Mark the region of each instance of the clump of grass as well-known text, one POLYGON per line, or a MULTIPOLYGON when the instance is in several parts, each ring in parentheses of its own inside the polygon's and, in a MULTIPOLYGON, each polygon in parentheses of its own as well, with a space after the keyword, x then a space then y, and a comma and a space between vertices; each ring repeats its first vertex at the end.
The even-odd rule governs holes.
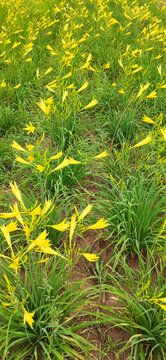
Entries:
POLYGON ((61 360, 68 356, 72 359, 82 359, 85 357, 90 360, 89 351, 97 349, 81 336, 77 332, 84 328, 93 324, 92 315, 89 322, 78 320, 88 313, 88 303, 95 299, 97 289, 88 287, 82 291, 81 287, 84 282, 72 282, 70 276, 66 267, 66 263, 57 259, 50 259, 45 263, 41 264, 35 257, 31 257, 24 267, 22 272, 14 276, 12 272, 1 262, 1 268, 3 272, 1 279, 1 286, 0 297, 1 301, 0 308, 0 314, 1 318, 0 322, 1 354, 5 359, 6 355, 10 360, 15 359, 21 359, 26 356, 31 356, 31 359, 37 359, 41 356, 51 359, 52 357, 61 360))
POLYGON ((163 240, 159 241, 158 237, 161 226, 165 216, 165 203, 164 186, 160 187, 151 180, 146 178, 138 173, 136 177, 131 175, 131 177, 126 179, 125 182, 117 182, 115 178, 112 177, 107 183, 107 193, 101 191, 102 200, 100 199, 99 211, 108 219, 110 232, 114 239, 113 242, 117 248, 121 248, 121 251, 138 252, 142 250, 153 249, 159 246, 164 246, 163 240))
POLYGON ((126 265, 126 262, 122 262, 123 266, 124 274, 113 273, 110 277, 113 284, 107 288, 115 304, 109 307, 103 305, 103 309, 107 310, 107 314, 103 316, 104 321, 108 323, 112 328, 117 327, 123 330, 129 334, 130 338, 118 352, 118 356, 128 348, 130 352, 129 359, 136 360, 140 359, 143 360, 157 359, 164 360, 166 355, 166 326, 164 305, 162 309, 162 300, 164 300, 166 289, 164 278, 164 270, 165 266, 163 262, 153 265, 150 253, 146 267, 139 255, 140 270, 136 271, 133 270, 126 265), (162 296, 161 302, 154 300, 161 298, 162 296), (161 306, 158 305, 159 302, 161 306))

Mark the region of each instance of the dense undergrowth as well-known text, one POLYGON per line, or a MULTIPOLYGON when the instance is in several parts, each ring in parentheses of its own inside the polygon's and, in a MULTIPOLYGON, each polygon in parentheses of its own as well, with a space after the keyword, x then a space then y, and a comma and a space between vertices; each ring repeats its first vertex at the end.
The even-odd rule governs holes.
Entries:
POLYGON ((164 2, 134 0, 57 0, 33 0, 28 3, 23 0, 0 0, 0 194, 0 269, 0 359, 6 360, 33 359, 99 359, 164 360, 166 356, 166 299, 165 268, 166 250, 165 241, 166 215, 165 174, 166 152, 166 12, 164 2))

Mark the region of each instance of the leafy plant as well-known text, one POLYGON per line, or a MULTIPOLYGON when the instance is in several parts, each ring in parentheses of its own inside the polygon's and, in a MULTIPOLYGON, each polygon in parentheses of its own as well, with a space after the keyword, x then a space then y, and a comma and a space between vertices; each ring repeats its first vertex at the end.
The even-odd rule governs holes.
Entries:
POLYGON ((107 192, 105 197, 105 192, 101 191, 101 195, 102 199, 100 199, 99 212, 103 214, 107 218, 110 225, 110 232, 114 237, 114 243, 116 243, 116 247, 121 248, 121 251, 126 251, 135 252, 149 248, 153 249, 159 246, 159 245, 164 246, 163 240, 160 242, 157 237, 159 233, 162 222, 164 218, 165 204, 164 186, 159 188, 152 180, 147 179, 143 176, 138 174, 137 177, 131 175, 131 178, 126 179, 125 183, 120 181, 118 182, 110 174, 110 180, 107 184, 107 192))
POLYGON ((53 357, 59 360, 65 359, 67 355, 72 359, 84 359, 83 353, 87 359, 90 359, 89 351, 96 348, 75 331, 75 324, 78 333, 84 327, 93 325, 92 315, 88 321, 83 321, 83 316, 88 313, 88 305, 96 296, 97 289, 88 287, 85 290, 81 289, 83 282, 73 282, 66 267, 66 263, 57 259, 50 259, 45 263, 41 263, 32 256, 24 268, 23 272, 14 277, 10 270, 6 268, 3 262, 1 264, 2 273, 0 282, 1 286, 0 297, 1 301, 0 308, 0 350, 3 358, 14 359, 22 359, 28 355, 33 359, 38 359, 42 356, 52 359, 53 357))
POLYGON ((151 255, 149 253, 149 259, 146 267, 139 255, 140 270, 136 271, 132 270, 126 263, 126 261, 122 261, 124 272, 124 274, 113 273, 110 276, 113 286, 108 286, 107 289, 115 304, 109 307, 103 305, 103 309, 107 310, 107 314, 103 316, 104 321, 112 327, 118 327, 128 333, 130 337, 126 344, 118 351, 118 356, 127 349, 130 349, 130 354, 129 359, 136 360, 148 360, 155 359, 164 360, 166 355, 166 324, 164 308, 160 307, 155 299, 161 298, 160 304, 162 304, 162 297, 164 297, 166 292, 166 287, 164 279, 164 272, 165 266, 163 262, 157 263, 152 267, 151 255))

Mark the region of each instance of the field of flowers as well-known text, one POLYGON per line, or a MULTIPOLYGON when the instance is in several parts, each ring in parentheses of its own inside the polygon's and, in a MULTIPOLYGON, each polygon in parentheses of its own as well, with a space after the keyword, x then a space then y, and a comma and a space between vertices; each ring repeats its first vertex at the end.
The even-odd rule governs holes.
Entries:
POLYGON ((166 355, 166 192, 166 39, 166 2, 135 0, 23 0, 0 0, 0 230, 0 359, 5 360, 71 360, 166 360, 166 355))

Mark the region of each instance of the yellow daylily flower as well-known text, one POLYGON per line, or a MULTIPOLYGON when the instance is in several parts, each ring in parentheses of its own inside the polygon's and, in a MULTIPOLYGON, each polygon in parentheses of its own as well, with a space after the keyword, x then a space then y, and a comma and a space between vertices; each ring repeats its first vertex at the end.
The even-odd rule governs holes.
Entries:
POLYGON ((23 164, 27 165, 31 165, 31 163, 18 156, 17 156, 15 160, 23 164))
POLYGON ((64 102, 68 94, 68 91, 66 89, 63 93, 62 98, 62 104, 64 102))
POLYGON ((88 81, 87 81, 77 90, 77 94, 78 93, 82 91, 87 88, 88 84, 88 81))
POLYGON ((46 167, 42 167, 44 166, 37 164, 39 165, 36 165, 37 170, 39 170, 39 172, 43 172, 45 168, 46 167))
POLYGON ((13 87, 13 89, 17 89, 21 87, 21 84, 20 83, 18 84, 17 85, 13 87))
POLYGON ((41 206, 39 205, 33 209, 30 213, 31 217, 32 216, 40 215, 42 211, 41 208, 41 206))
POLYGON ((53 255, 63 258, 64 260, 68 260, 67 259, 56 251, 54 250, 50 247, 45 247, 41 246, 39 250, 41 252, 45 254, 53 255))
POLYGON ((160 129, 165 141, 166 141, 166 128, 161 128, 163 129, 160 129))
POLYGON ((31 62, 32 60, 32 58, 29 58, 25 59, 25 62, 31 62))
POLYGON ((56 168, 51 171, 53 172, 59 170, 69 165, 70 164, 70 160, 66 158, 56 167, 56 168))
POLYGON ((29 125, 26 125, 26 127, 22 129, 28 131, 28 135, 30 133, 34 133, 34 132, 36 128, 36 127, 33 126, 31 122, 30 120, 29 125))
POLYGON ((9 265, 9 269, 10 268, 14 269, 16 276, 18 271, 18 270, 21 264, 26 261, 26 259, 22 262, 20 262, 21 258, 19 255, 18 257, 17 257, 13 259, 12 257, 11 261, 12 259, 12 263, 9 265))
POLYGON ((166 302, 166 298, 158 298, 157 301, 159 301, 166 302))
POLYGON ((165 311, 166 311, 166 305, 161 304, 157 304, 165 311))
POLYGON ((103 158, 109 155, 107 150, 105 150, 105 151, 93 157, 92 159, 98 159, 103 158))
POLYGON ((140 142, 133 146, 132 148, 138 147, 148 144, 152 139, 152 137, 150 136, 148 136, 140 142))
POLYGON ((99 256, 95 255, 97 254, 84 253, 80 253, 80 255, 84 256, 87 260, 91 262, 95 262, 99 260, 99 256))
POLYGON ((66 221, 66 219, 64 220, 60 223, 55 225, 48 225, 51 227, 54 229, 55 229, 62 232, 68 229, 70 225, 70 222, 66 222, 68 223, 64 222, 66 221))
POLYGON ((6 240, 8 245, 12 252, 13 254, 13 251, 11 243, 11 239, 9 229, 8 230, 7 226, 3 225, 4 226, 0 226, 0 228, 6 240))
POLYGON ((47 115, 49 114, 50 110, 50 104, 47 106, 46 107, 45 101, 41 99, 39 104, 38 102, 37 104, 43 112, 47 115))
POLYGON ((140 97, 145 90, 147 90, 147 89, 150 85, 150 83, 147 83, 147 84, 143 86, 144 85, 140 84, 140 89, 136 97, 136 98, 140 97))
POLYGON ((141 66, 139 67, 134 70, 133 70, 132 74, 134 74, 142 70, 144 68, 141 66))
POLYGON ((161 77, 161 63, 157 68, 159 74, 161 77))
POLYGON ((35 312, 31 313, 27 312, 27 311, 24 307, 23 305, 24 315, 24 323, 25 325, 26 321, 33 330, 33 326, 32 325, 34 321, 33 319, 35 312))
POLYGON ((20 42, 14 42, 13 46, 10 48, 13 49, 20 45, 22 43, 20 42))
POLYGON ((74 159, 73 158, 69 157, 68 161, 69 159, 69 165, 72 164, 81 164, 81 162, 74 159))
POLYGON ((51 156, 49 160, 52 161, 50 160, 55 160, 60 158, 63 154, 62 150, 61 152, 60 152, 53 156, 51 156))
POLYGON ((87 227, 86 230, 93 229, 102 229, 110 225, 109 224, 106 220, 105 221, 102 217, 101 219, 99 219, 96 223, 92 225, 87 227))
POLYGON ((31 228, 27 226, 29 225, 24 225, 26 226, 23 228, 23 230, 27 239, 29 239, 30 234, 31 232, 31 228))
POLYGON ((4 79, 0 85, 0 88, 2 88, 6 87, 6 84, 4 79))
POLYGON ((146 116, 145 114, 142 119, 142 121, 143 121, 150 124, 154 124, 155 123, 151 118, 146 116))
POLYGON ((89 104, 85 106, 82 110, 88 109, 94 106, 99 102, 97 101, 99 100, 93 99, 89 104))
POLYGON ((88 205, 80 215, 78 213, 78 217, 79 221, 83 219, 91 210, 93 206, 92 205, 88 205))
POLYGON ((11 143, 11 147, 12 147, 20 151, 28 153, 27 152, 27 150, 26 150, 22 147, 14 140, 12 144, 11 143))
POLYGON ((71 247, 71 242, 73 237, 74 231, 76 227, 76 214, 73 214, 71 218, 70 229, 69 237, 70 243, 70 249, 71 247))
POLYGON ((53 97, 49 97, 46 101, 45 99, 45 103, 48 104, 52 104, 53 102, 53 97))
POLYGON ((7 229, 8 229, 9 233, 17 230, 18 229, 16 220, 15 222, 12 221, 6 225, 7 229))
POLYGON ((49 67, 43 75, 43 77, 50 73, 51 71, 52 73, 53 67, 51 67, 53 66, 49 67))
POLYGON ((27 249, 26 252, 29 252, 30 251, 37 246, 40 247, 44 247, 48 248, 50 245, 50 241, 51 240, 47 239, 47 235, 48 235, 45 229, 36 239, 31 241, 31 243, 27 249))
POLYGON ((62 80, 70 77, 71 75, 72 77, 72 72, 69 72, 68 74, 62 77, 62 80))
POLYGON ((157 96, 157 94, 155 90, 153 91, 147 96, 146 97, 147 99, 152 98, 158 97, 157 96))
POLYGON ((24 226, 24 222, 21 215, 20 211, 19 211, 17 203, 14 203, 13 208, 11 205, 11 208, 13 212, 13 217, 17 217, 16 218, 19 222, 19 224, 20 222, 22 226, 24 226))
POLYGON ((122 87, 121 90, 118 91, 119 93, 124 94, 125 92, 122 87))
POLYGON ((52 210, 54 206, 52 201, 47 199, 45 199, 45 203, 41 213, 41 216, 45 215, 52 205, 53 205, 52 209, 50 210, 52 210))
POLYGON ((69 85, 68 84, 67 89, 73 89, 74 88, 74 84, 73 83, 69 85))
POLYGON ((118 59, 118 64, 119 62, 120 67, 122 67, 124 71, 124 67, 121 59, 118 59))
POLYGON ((104 71, 105 69, 109 69, 110 67, 110 63, 109 62, 103 66, 104 71))
POLYGON ((34 145, 26 144, 26 147, 30 153, 34 148, 35 146, 34 145))
POLYGON ((10 184, 10 186, 12 191, 15 196, 19 201, 19 202, 23 203, 20 190, 19 190, 15 181, 14 180, 14 185, 11 181, 10 184))

